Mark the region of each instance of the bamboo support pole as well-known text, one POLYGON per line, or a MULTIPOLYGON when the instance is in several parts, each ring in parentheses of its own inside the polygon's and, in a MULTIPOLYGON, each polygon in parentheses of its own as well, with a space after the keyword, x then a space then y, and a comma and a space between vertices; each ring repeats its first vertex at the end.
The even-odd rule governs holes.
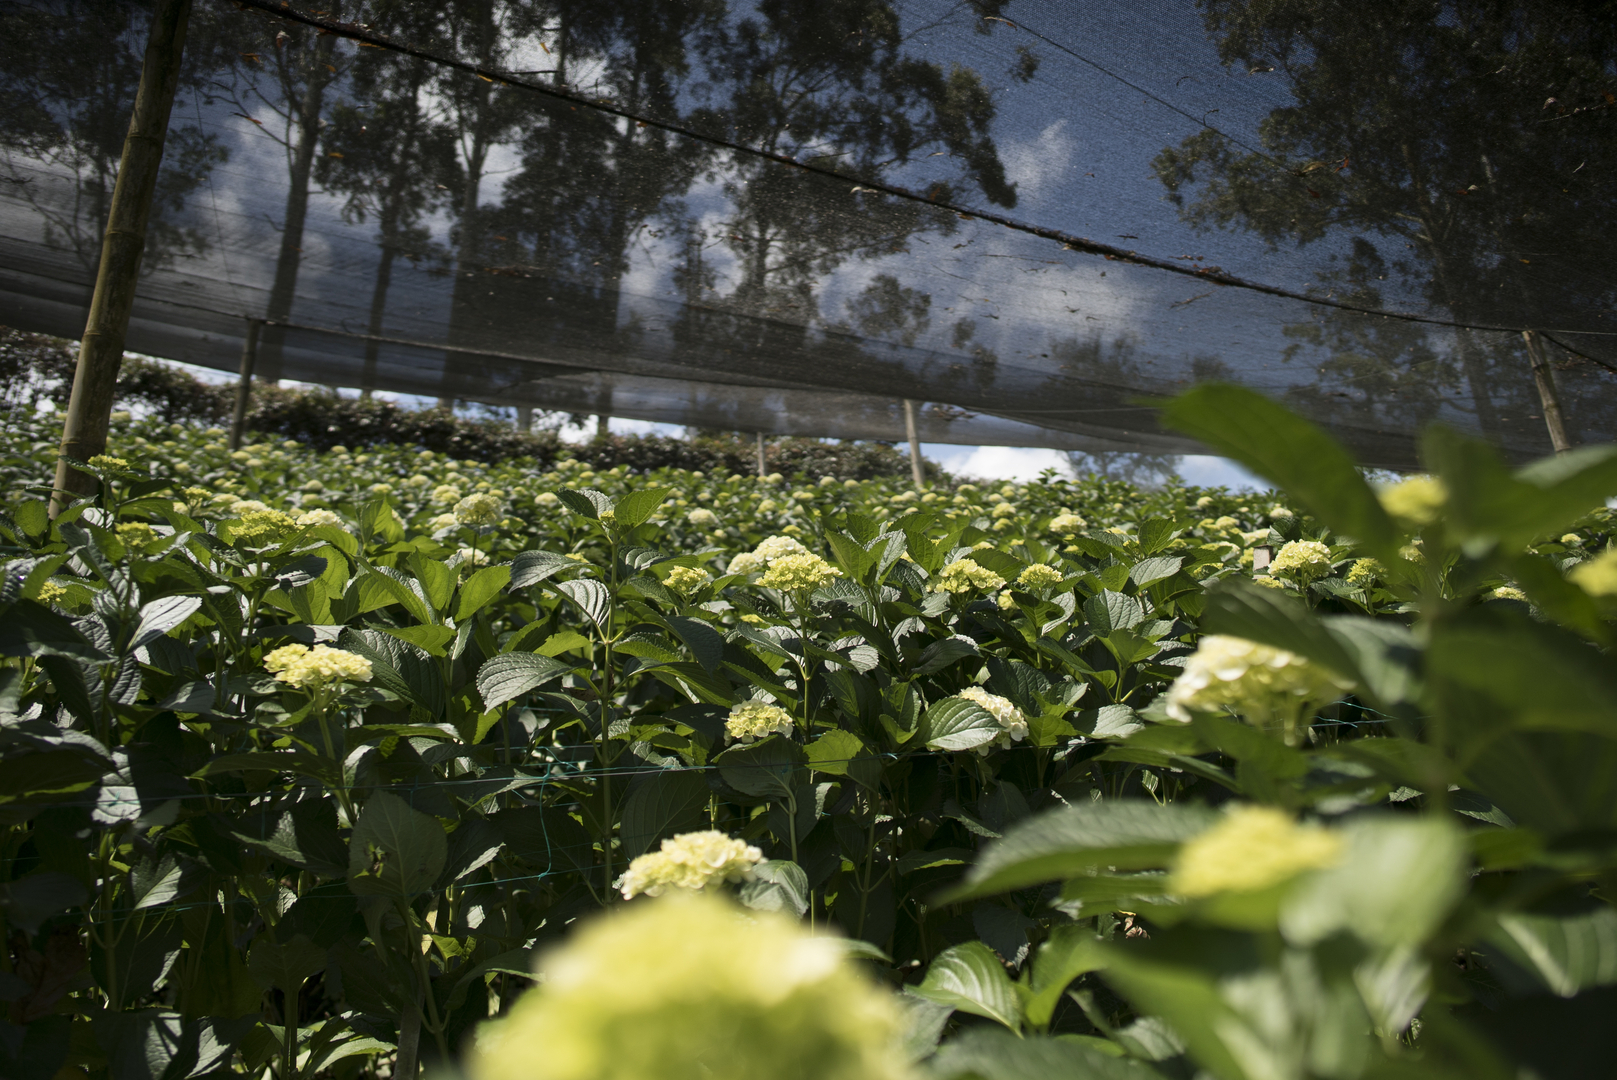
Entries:
POLYGON ((152 17, 139 85, 114 187, 88 319, 80 347, 60 448, 50 509, 54 516, 77 497, 95 489, 95 478, 72 467, 67 459, 86 460, 105 451, 110 413, 136 291, 152 203, 177 84, 191 5, 190 0, 158 0, 152 17))
POLYGON ((1533 330, 1525 330, 1522 335, 1526 343, 1544 418, 1555 452, 1559 454, 1568 451, 1572 445, 1566 428, 1554 375, 1539 334, 1533 330))
POLYGON ((905 427, 909 446, 912 480, 916 491, 922 491, 924 487, 924 473, 917 430, 915 402, 910 399, 904 399, 903 403, 904 407, 905 427))
POLYGON ((235 398, 233 416, 229 436, 229 448, 234 451, 240 448, 244 432, 246 416, 250 402, 251 386, 256 360, 259 337, 263 321, 248 317, 235 398))
POLYGON ((764 433, 760 430, 756 435, 756 456, 757 474, 760 479, 767 475, 767 465, 764 433))

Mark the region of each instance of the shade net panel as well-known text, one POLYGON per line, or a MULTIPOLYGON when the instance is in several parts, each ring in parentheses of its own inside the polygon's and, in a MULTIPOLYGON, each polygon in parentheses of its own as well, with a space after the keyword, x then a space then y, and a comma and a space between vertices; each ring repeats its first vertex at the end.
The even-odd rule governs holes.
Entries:
MULTIPOLYGON (((249 317, 267 319, 257 359, 261 376, 732 429, 856 438, 901 438, 906 398, 927 441, 1184 453, 1195 446, 1158 426, 1152 401, 1208 378, 1249 384, 1312 416, 1374 466, 1412 467, 1419 428, 1436 420, 1485 436, 1516 461, 1550 451, 1523 330, 1543 340, 1574 442, 1608 440, 1617 426, 1613 159, 1617 154, 1617 9, 1611 4, 1271 0, 907 3, 880 0, 596 0, 559 3, 403 0, 309 8, 196 0, 129 348, 233 371, 249 317)), ((137 3, 0 2, 0 322, 71 337, 81 332, 143 46, 147 11, 137 3)))

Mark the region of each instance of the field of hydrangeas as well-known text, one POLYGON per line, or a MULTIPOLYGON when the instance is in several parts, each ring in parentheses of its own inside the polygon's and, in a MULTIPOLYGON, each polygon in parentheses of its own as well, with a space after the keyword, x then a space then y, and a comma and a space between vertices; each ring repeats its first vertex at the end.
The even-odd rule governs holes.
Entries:
POLYGON ((945 483, 921 494, 889 481, 476 463, 391 445, 317 452, 287 441, 228 449, 222 431, 117 417, 107 453, 84 464, 101 490, 52 519, 46 510, 57 420, 12 415, 3 434, 0 619, 0 1075, 21 1080, 365 1077, 589 1078, 1325 1078, 1594 1076, 1609 1059, 1617 966, 1617 551, 1610 550, 1617 452, 1593 447, 1513 470, 1483 445, 1435 428, 1424 443, 1429 473, 1377 487, 1320 431, 1256 394, 1208 385, 1171 403, 1168 421, 1276 485, 1265 495, 1046 477, 1032 483, 945 483))

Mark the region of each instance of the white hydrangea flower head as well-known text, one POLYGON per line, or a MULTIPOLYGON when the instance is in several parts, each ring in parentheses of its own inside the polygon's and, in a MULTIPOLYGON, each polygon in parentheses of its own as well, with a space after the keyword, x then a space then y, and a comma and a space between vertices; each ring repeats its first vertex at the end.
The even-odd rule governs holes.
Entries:
POLYGON ((719 517, 711 510, 699 507, 690 511, 686 516, 687 523, 698 528, 711 528, 719 524, 719 517))
POLYGON ((475 493, 456 501, 453 512, 461 524, 474 527, 494 525, 504 516, 500 501, 487 493, 475 493))
POLYGON ((1328 701, 1353 687, 1351 682, 1295 653, 1229 635, 1206 635, 1166 695, 1166 711, 1171 718, 1189 723, 1192 711, 1220 712, 1231 708, 1260 727, 1279 726, 1289 743, 1298 740, 1301 715, 1310 705, 1328 701))
POLYGON ((1511 600, 1525 602, 1529 601, 1527 595, 1518 587, 1505 585, 1495 588, 1488 595, 1488 599, 1499 600, 1511 600))
POLYGON ((1214 501, 1212 497, 1208 496, 1200 496, 1195 502, 1195 507, 1199 509, 1204 509, 1212 506, 1214 501))
POLYGON ((343 527, 343 520, 338 514, 326 509, 313 509, 301 513, 295 520, 295 524, 301 528, 329 526, 339 528, 343 527))
POLYGON ((856 971, 836 941, 809 933, 794 919, 772 913, 744 912, 710 892, 677 891, 588 921, 542 962, 546 980, 519 998, 508 1015, 481 1028, 468 1066, 471 1080, 869 1080, 909 1080, 915 1075, 900 1052, 901 1013, 893 995, 856 971))
POLYGON ((959 692, 956 697, 976 704, 992 715, 1003 731, 992 743, 979 748, 979 752, 986 754, 993 745, 1008 747, 1014 742, 1024 741, 1028 734, 1028 722, 1025 714, 1009 700, 1001 696, 992 694, 979 687, 971 686, 959 692))
POLYGON ((435 487, 431 495, 431 499, 435 504, 451 506, 462 499, 462 491, 457 487, 450 484, 442 484, 435 487))
POLYGON ((1305 871, 1329 867, 1340 860, 1345 844, 1339 834, 1316 825, 1301 825, 1274 807, 1239 805, 1230 809, 1221 821, 1183 845, 1171 873, 1172 891, 1187 898, 1199 898, 1225 892, 1256 892, 1278 885, 1305 871))
POLYGON ((1376 493, 1385 511, 1407 527, 1417 529, 1433 523, 1440 517, 1447 500, 1447 490, 1442 481, 1429 475, 1415 475, 1395 484, 1384 487, 1376 493))
POLYGON ((1302 585, 1329 574, 1331 568, 1330 551, 1327 545, 1317 541, 1295 540, 1286 543, 1275 556, 1270 567, 1270 574, 1293 580, 1302 585))
POLYGON ((559 497, 553 492, 542 492, 535 496, 534 501, 536 505, 547 508, 554 507, 559 504, 559 497))
POLYGON ((758 544, 751 554, 766 563, 785 556, 810 554, 809 550, 799 541, 790 536, 777 535, 768 538, 758 544))
POLYGON ((457 552, 463 566, 476 567, 481 567, 489 564, 490 558, 486 551, 468 547, 461 547, 457 552))
POLYGON ((658 852, 641 855, 632 861, 618 883, 625 900, 641 894, 656 897, 671 888, 700 890, 712 885, 735 883, 750 879, 756 866, 764 860, 760 849, 718 831, 709 830, 682 834, 664 840, 658 852))
POLYGON ((732 707, 725 723, 726 734, 729 739, 746 744, 775 734, 790 735, 794 729, 793 719, 786 711, 778 706, 755 700, 749 700, 737 704, 732 707))
POLYGON ((756 554, 749 552, 744 552, 736 555, 728 564, 727 573, 739 575, 744 575, 759 572, 764 568, 765 564, 756 554))
POLYGON ((312 648, 299 644, 290 644, 272 651, 264 656, 265 669, 274 674, 276 680, 301 690, 317 690, 339 683, 363 683, 371 680, 372 668, 369 660, 354 653, 320 644, 312 648))
POLYGON ((454 512, 436 515, 429 522, 429 528, 436 532, 445 529, 458 527, 460 523, 454 512))

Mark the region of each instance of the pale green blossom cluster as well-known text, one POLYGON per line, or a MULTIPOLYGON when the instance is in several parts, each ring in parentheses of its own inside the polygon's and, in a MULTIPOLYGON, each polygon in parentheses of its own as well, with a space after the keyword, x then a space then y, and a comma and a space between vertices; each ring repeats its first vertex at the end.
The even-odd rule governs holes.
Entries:
POLYGON ((1346 581, 1350 584, 1362 587, 1372 585, 1386 576, 1386 569, 1378 560, 1371 558, 1361 558, 1354 561, 1346 576, 1346 581))
POLYGON ((733 705, 726 720, 725 728, 728 738, 744 743, 750 743, 773 734, 789 735, 793 729, 793 719, 787 712, 778 706, 755 700, 750 700, 733 705))
POLYGON ((1028 734, 1028 724, 1026 714, 1007 698, 987 692, 977 685, 964 689, 954 696, 979 706, 992 715, 1002 730, 992 743, 979 748, 980 753, 986 754, 991 746, 1009 747, 1013 743, 1025 740, 1028 734))
POLYGON ((1229 635, 1210 635, 1203 638, 1166 695, 1166 712, 1175 719, 1189 723, 1193 712, 1219 712, 1233 710, 1259 726, 1279 725, 1289 741, 1295 741, 1302 712, 1311 705, 1329 701, 1353 686, 1348 681, 1297 654, 1229 635))
POLYGON ((901 1014, 893 995, 862 977, 833 938, 812 935, 794 919, 767 913, 740 911, 718 897, 681 892, 584 923, 565 946, 541 959, 544 981, 520 997, 508 1015, 480 1029, 469 1067, 472 1080, 858 1080, 904 1080, 912 1075, 900 1050, 901 1014))
POLYGON ((1300 825, 1284 812, 1273 807, 1241 805, 1231 808, 1219 823, 1187 842, 1179 853, 1170 878, 1174 893, 1187 898, 1200 898, 1224 892, 1255 892, 1278 885, 1305 871, 1331 866, 1340 860, 1345 844, 1338 834, 1315 825, 1300 825))
POLYGON ((625 900, 641 894, 656 897, 671 888, 699 890, 713 884, 735 883, 751 878, 755 866, 764 860, 760 849, 718 831, 709 830, 681 834, 663 841, 658 852, 637 856, 617 883, 625 900))
POLYGON ((950 563, 940 572, 936 588, 941 591, 953 594, 963 594, 977 591, 988 592, 1001 588, 1006 583, 1002 577, 969 558, 961 558, 950 563))
POLYGON ((672 591, 684 595, 692 595, 712 580, 711 575, 703 569, 684 566, 674 566, 662 583, 672 591))
POLYGON ((1407 527, 1417 529, 1433 523, 1439 518, 1447 500, 1447 490, 1441 480, 1428 475, 1417 475, 1380 489, 1377 494, 1383 507, 1389 515, 1407 527))
POLYGON ((1593 558, 1578 564, 1568 572, 1569 579, 1587 594, 1598 597, 1617 597, 1617 549, 1610 549, 1593 558))
POLYGON ((319 527, 343 527, 343 520, 339 515, 332 511, 324 509, 314 509, 300 513, 295 520, 295 525, 300 528, 319 527))
POLYGON ((455 502, 453 513, 459 524, 475 527, 491 526, 498 523, 504 516, 500 500, 487 493, 474 493, 455 502))
POLYGON ((265 669, 274 674, 276 680, 298 689, 317 690, 336 683, 361 683, 371 681, 372 669, 370 660, 348 651, 317 644, 312 648, 299 644, 290 644, 272 651, 264 656, 265 669))
POLYGON ((1060 570, 1043 563, 1032 563, 1017 576, 1017 584, 1028 589, 1048 588, 1059 584, 1065 579, 1060 570))
POLYGON ((719 518, 713 511, 705 508, 698 507, 690 511, 686 516, 687 523, 698 528, 713 528, 719 524, 719 518))
POLYGON ((1301 585, 1305 585, 1314 580, 1328 575, 1331 569, 1330 551, 1328 546, 1318 541, 1296 540, 1286 543, 1275 556, 1270 567, 1271 575, 1289 579, 1301 585))
POLYGON ((1063 512, 1052 518, 1048 526, 1049 531, 1056 534, 1065 535, 1075 533, 1087 528, 1087 521, 1076 514, 1063 512))
POLYGON ((784 555, 768 561, 768 567, 758 581, 760 585, 786 592, 809 592, 823 587, 841 575, 841 571, 816 554, 807 553, 784 555))

